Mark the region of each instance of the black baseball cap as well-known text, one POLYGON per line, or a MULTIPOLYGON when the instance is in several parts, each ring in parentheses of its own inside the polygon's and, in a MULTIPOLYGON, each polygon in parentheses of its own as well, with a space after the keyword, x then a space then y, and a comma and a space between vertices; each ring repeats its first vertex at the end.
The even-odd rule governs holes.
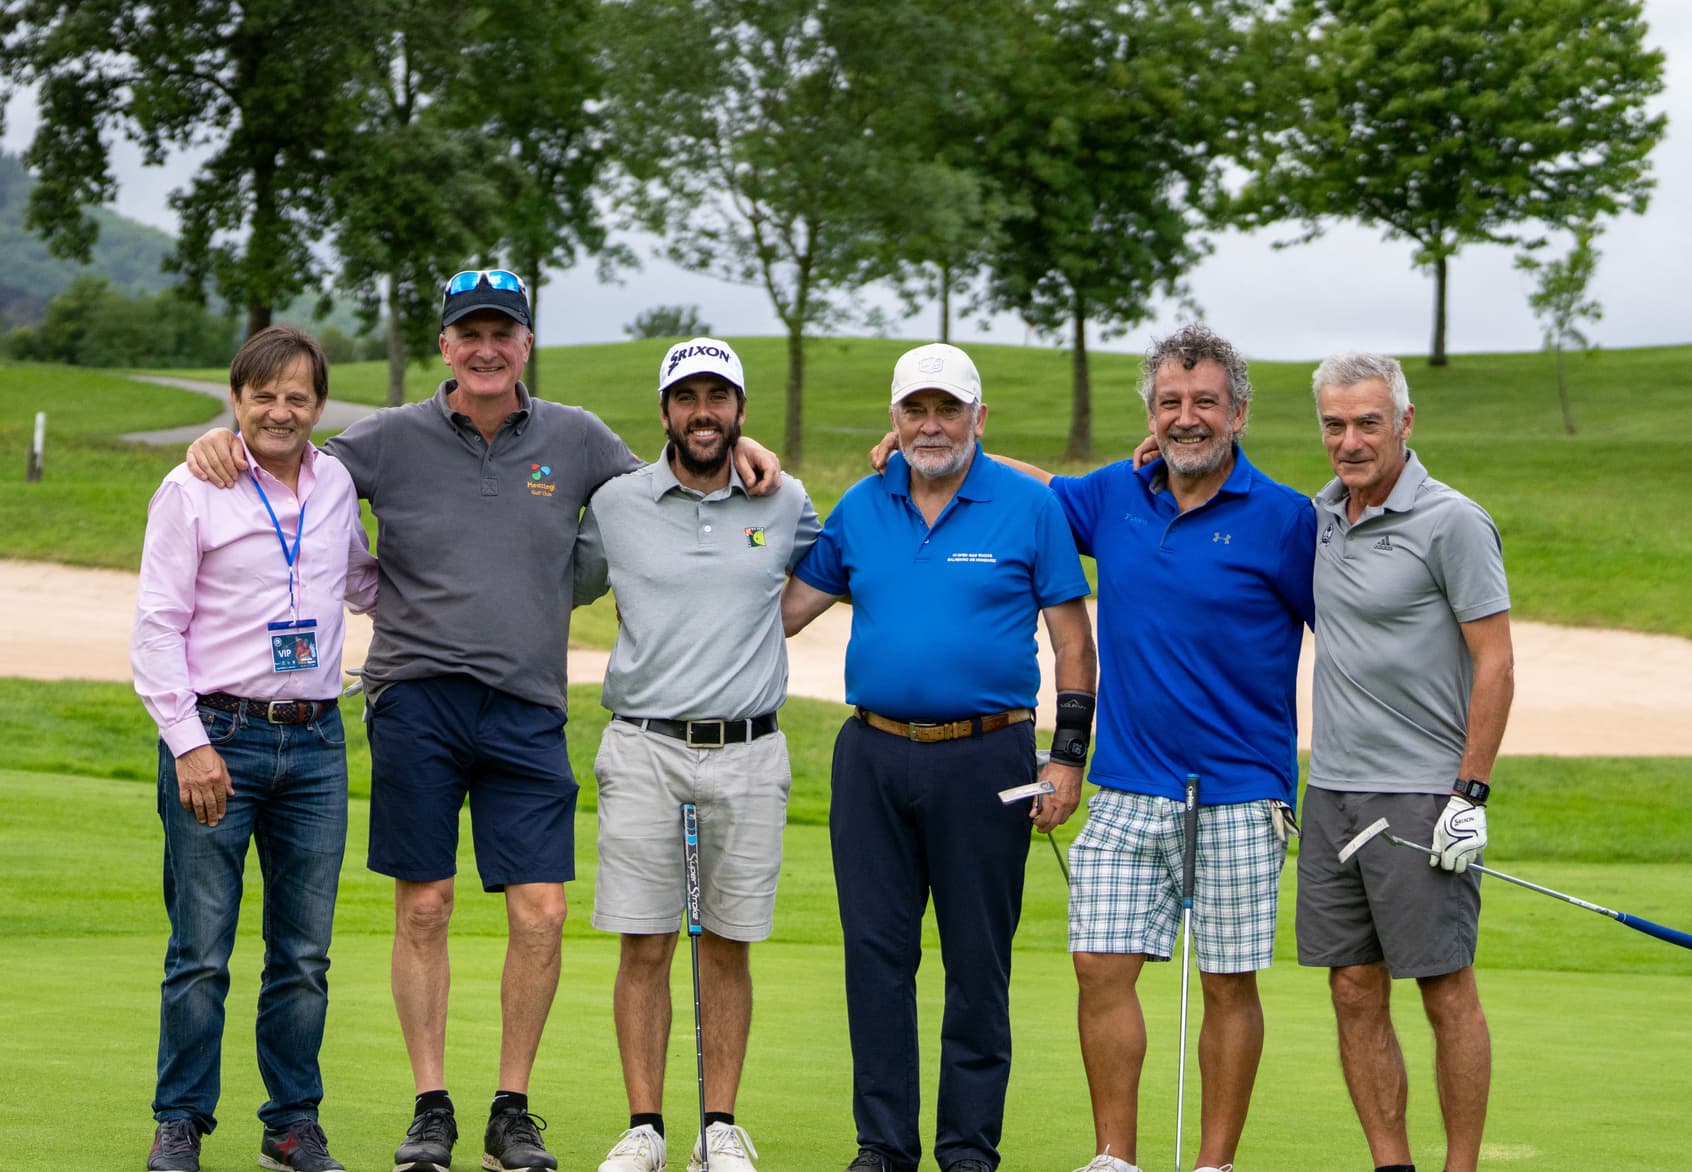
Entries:
POLYGON ((533 329, 530 306, 525 285, 515 273, 502 269, 462 270, 448 280, 443 288, 440 326, 443 330, 454 322, 473 312, 490 309, 503 313, 527 328, 533 329))

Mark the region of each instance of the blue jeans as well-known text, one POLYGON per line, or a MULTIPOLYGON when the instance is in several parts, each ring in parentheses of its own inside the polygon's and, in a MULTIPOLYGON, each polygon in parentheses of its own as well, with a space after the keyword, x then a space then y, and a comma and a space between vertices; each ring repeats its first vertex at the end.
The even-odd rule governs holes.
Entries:
POLYGON ((235 787, 224 818, 214 827, 201 824, 180 804, 174 757, 162 741, 159 746, 158 809, 164 830, 163 892, 171 927, 162 986, 155 1119, 191 1119, 204 1133, 213 1130, 220 1089, 220 1063, 229 957, 234 946, 248 842, 256 843, 263 882, 264 961, 256 1022, 257 1060, 270 1099, 257 1112, 268 1128, 316 1117, 323 1090, 318 1062, 327 1006, 328 950, 347 827, 347 779, 344 732, 338 708, 305 725, 280 725, 203 707, 198 710, 214 748, 223 758, 235 787))

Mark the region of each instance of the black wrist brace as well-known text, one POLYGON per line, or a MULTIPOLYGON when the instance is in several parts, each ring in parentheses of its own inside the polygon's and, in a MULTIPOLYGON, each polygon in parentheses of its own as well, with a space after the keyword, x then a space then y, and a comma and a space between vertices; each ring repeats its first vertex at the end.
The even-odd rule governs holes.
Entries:
POLYGON ((1095 713, 1096 701, 1094 695, 1075 691, 1059 691, 1057 698, 1057 719, 1050 750, 1050 757, 1053 762, 1078 767, 1085 764, 1090 742, 1090 735, 1095 713))

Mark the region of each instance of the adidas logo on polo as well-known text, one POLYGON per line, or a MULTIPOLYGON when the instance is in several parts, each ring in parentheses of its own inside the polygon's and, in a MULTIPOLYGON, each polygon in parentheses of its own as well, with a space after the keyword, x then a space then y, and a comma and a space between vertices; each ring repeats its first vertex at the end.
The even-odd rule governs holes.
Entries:
POLYGON ((1373 548, 1377 550, 1390 551, 1395 548, 1392 544, 1388 536, 1383 536, 1374 544, 1373 548))

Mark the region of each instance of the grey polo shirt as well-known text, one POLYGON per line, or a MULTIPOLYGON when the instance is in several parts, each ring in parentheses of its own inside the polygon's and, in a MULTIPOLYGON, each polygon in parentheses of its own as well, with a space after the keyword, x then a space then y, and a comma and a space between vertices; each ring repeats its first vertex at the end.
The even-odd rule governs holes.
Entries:
POLYGON ((1335 478, 1313 500, 1319 517, 1314 576, 1316 621, 1312 741, 1309 784, 1336 791, 1446 793, 1456 778, 1464 747, 1473 665, 1459 625, 1510 609, 1499 533, 1487 513, 1471 499, 1429 476, 1413 451, 1384 505, 1368 508, 1354 524, 1347 520, 1347 491, 1335 478))
POLYGON ((574 543, 581 509, 595 488, 640 464, 618 436, 587 410, 532 398, 519 383, 519 410, 506 418, 491 444, 445 400, 455 383, 448 379, 430 400, 376 412, 325 443, 324 448, 343 463, 377 518, 381 592, 363 678, 373 694, 394 681, 460 673, 531 702, 564 707, 574 543))
POLYGON ((659 461, 602 485, 584 514, 575 552, 574 601, 582 605, 614 590, 621 622, 604 681, 602 704, 618 715, 672 719, 744 719, 774 711, 785 700, 788 672, 779 601, 787 575, 815 541, 821 525, 801 482, 787 475, 774 495, 751 497, 731 465, 729 486, 705 495, 679 484, 670 465, 668 447, 659 461))

